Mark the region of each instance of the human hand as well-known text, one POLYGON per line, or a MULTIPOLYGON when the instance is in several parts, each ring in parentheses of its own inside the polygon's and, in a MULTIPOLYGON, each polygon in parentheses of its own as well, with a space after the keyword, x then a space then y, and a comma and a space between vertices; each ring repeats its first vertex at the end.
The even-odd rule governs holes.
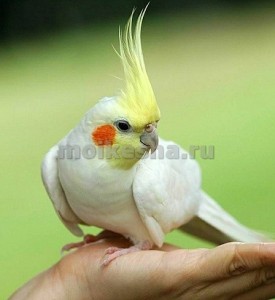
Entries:
POLYGON ((118 235, 114 235, 109 238, 80 248, 64 257, 54 266, 34 278, 20 289, 10 298, 11 300, 32 299, 67 299, 74 300, 89 299, 106 300, 121 299, 125 300, 152 299, 243 299, 269 299, 275 296, 275 243, 263 244, 252 244, 230 243, 211 249, 182 250, 170 245, 164 245, 162 249, 136 252, 119 257, 106 267, 102 267, 102 259, 107 248, 112 246, 119 247, 129 247, 129 242, 118 235))

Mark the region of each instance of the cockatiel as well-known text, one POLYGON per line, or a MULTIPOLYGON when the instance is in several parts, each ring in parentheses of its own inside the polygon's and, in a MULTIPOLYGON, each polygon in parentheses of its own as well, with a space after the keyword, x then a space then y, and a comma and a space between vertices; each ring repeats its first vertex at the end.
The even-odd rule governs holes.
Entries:
POLYGON ((164 241, 165 234, 176 228, 180 228, 187 232, 218 244, 230 241, 255 242, 267 240, 264 236, 241 225, 201 189, 201 173, 197 162, 188 156, 187 152, 171 141, 166 141, 158 137, 157 130, 160 113, 145 67, 140 38, 142 22, 145 10, 139 15, 134 31, 132 28, 133 12, 123 34, 119 33, 120 48, 119 55, 123 66, 125 78, 125 87, 118 96, 103 99, 90 109, 75 128, 47 153, 42 164, 42 176, 45 187, 57 213, 64 224, 73 234, 79 236, 84 235, 78 224, 93 225, 122 235, 130 240, 134 245, 126 249, 110 249, 105 260, 105 265, 120 255, 139 250, 150 249, 155 245, 161 247, 164 241), (162 148, 166 152, 172 146, 179 150, 179 158, 169 159, 166 154, 159 158, 157 149, 162 148), (64 156, 64 151, 73 149, 76 153, 79 148, 81 155, 77 157, 64 156), (92 158, 86 155, 96 153, 92 158))

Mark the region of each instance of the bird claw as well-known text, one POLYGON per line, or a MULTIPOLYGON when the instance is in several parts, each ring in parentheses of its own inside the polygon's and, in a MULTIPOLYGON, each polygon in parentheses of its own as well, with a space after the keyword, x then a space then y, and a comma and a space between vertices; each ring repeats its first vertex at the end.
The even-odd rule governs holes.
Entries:
POLYGON ((74 243, 70 243, 63 246, 61 250, 61 253, 67 252, 73 249, 76 249, 81 247, 87 244, 95 242, 99 240, 100 239, 102 239, 97 236, 91 235, 92 234, 88 234, 83 237, 83 241, 74 243))
POLYGON ((104 254, 107 255, 113 254, 114 253, 118 251, 124 249, 122 248, 114 247, 110 247, 106 249, 104 254))
POLYGON ((102 264, 103 268, 104 267, 108 265, 114 260, 118 257, 122 256, 126 254, 135 252, 143 250, 148 250, 152 248, 152 244, 148 241, 144 241, 136 245, 126 248, 110 247, 106 249, 102 264))
POLYGON ((63 246, 61 250, 61 254, 64 254, 62 253, 67 252, 73 249, 77 249, 82 247, 88 244, 92 243, 105 239, 110 239, 123 237, 121 235, 107 230, 105 230, 103 231, 97 235, 88 234, 83 237, 83 241, 74 243, 70 243, 63 246))

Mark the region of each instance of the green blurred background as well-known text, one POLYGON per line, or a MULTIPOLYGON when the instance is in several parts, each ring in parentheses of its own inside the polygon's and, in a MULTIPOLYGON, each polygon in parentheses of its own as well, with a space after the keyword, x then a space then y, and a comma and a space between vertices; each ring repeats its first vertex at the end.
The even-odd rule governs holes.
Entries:
MULTIPOLYGON (((159 128, 162 137, 176 141, 187 149, 191 145, 215 145, 215 160, 200 160, 203 174, 203 187, 210 194, 226 209, 245 224, 263 231, 275 232, 275 170, 274 166, 275 94, 275 6, 266 1, 257 6, 246 0, 244 5, 219 5, 185 7, 161 9, 152 1, 143 24, 143 48, 148 71, 162 112, 162 118, 159 128)), ((78 240, 68 232, 58 219, 42 185, 40 175, 40 163, 45 153, 76 124, 85 112, 101 97, 114 95, 123 84, 116 77, 123 77, 118 58, 110 45, 118 46, 118 25, 124 25, 131 10, 129 5, 113 18, 82 21, 80 25, 73 22, 49 28, 41 26, 34 30, 11 26, 7 16, 5 34, 1 34, 0 65, 0 95, 1 165, 0 214, 1 218, 0 237, 0 299, 5 299, 19 286, 39 272, 56 262, 60 257, 60 249, 65 243, 78 240)), ((211 245, 174 231, 166 240, 185 248, 207 247, 211 245)), ((93 228, 87 228, 85 232, 99 232, 93 228)), ((104 7, 99 6, 102 15, 104 7)))

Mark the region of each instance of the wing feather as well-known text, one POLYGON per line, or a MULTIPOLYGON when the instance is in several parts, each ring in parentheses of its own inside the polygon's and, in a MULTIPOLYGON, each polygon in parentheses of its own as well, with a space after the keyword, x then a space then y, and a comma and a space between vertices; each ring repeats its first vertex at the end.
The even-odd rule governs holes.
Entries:
POLYGON ((82 236, 83 232, 77 224, 84 224, 74 213, 69 205, 59 179, 58 172, 58 160, 57 162, 58 154, 58 145, 52 147, 45 157, 42 163, 41 171, 43 183, 57 213, 63 223, 71 232, 77 236, 82 236))
POLYGON ((200 170, 198 165, 195 160, 188 157, 186 152, 177 145, 172 142, 167 142, 161 139, 159 143, 162 148, 165 155, 161 158, 157 153, 156 158, 150 157, 140 161, 133 185, 133 194, 139 213, 155 244, 160 247, 163 243, 165 234, 175 228, 177 228, 186 223, 195 216, 198 210, 200 198, 199 196, 200 190, 200 170), (177 147, 179 156, 183 159, 169 159, 166 154, 170 146, 177 147))

